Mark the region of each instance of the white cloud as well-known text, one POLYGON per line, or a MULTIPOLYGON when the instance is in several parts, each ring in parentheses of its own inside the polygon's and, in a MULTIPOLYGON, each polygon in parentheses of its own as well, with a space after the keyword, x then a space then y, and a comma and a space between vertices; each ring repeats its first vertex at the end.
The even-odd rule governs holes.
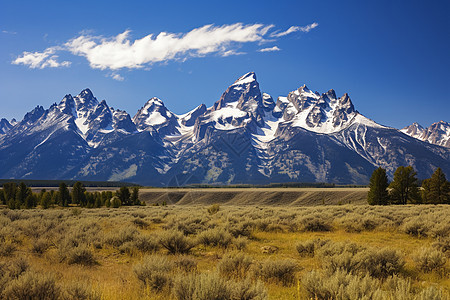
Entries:
POLYGON ((6 34, 10 34, 13 35, 17 34, 17 32, 5 30, 2 30, 2 33, 6 34))
POLYGON ((281 49, 279 47, 275 46, 274 47, 259 49, 258 52, 271 52, 280 51, 281 49))
POLYGON ((292 26, 288 29, 286 31, 280 32, 275 32, 270 35, 272 37, 282 37, 287 35, 291 33, 299 31, 307 33, 308 32, 315 28, 319 25, 319 24, 315 22, 313 23, 302 27, 298 26, 292 26))
MULTIPOLYGON (((129 30, 112 37, 94 36, 91 31, 82 32, 76 37, 68 41, 62 45, 48 48, 42 52, 24 52, 11 63, 16 64, 23 64, 31 68, 64 67, 71 65, 68 61, 58 62, 57 51, 65 51, 77 56, 85 57, 92 68, 115 71, 125 68, 132 69, 142 68, 147 70, 153 63, 166 63, 172 60, 183 61, 193 57, 203 57, 209 55, 216 55, 224 57, 234 55, 241 55, 247 53, 236 51, 245 43, 253 43, 262 44, 270 40, 273 41, 292 32, 299 31, 307 32, 319 24, 315 23, 303 27, 293 26, 286 31, 269 33, 274 25, 234 23, 236 24, 219 26, 207 25, 194 29, 186 33, 174 33, 162 32, 157 35, 150 34, 138 39, 131 39, 129 30)), ((260 49, 261 52, 280 51, 278 47, 260 49)), ((123 77, 116 73, 109 77, 118 80, 123 80, 123 77)))
POLYGON ((178 34, 162 32, 156 36, 150 34, 140 39, 130 40, 128 30, 112 38, 104 38, 86 35, 82 35, 68 42, 64 45, 73 54, 86 57, 92 68, 117 70, 123 68, 141 68, 148 64, 173 60, 183 60, 190 57, 200 57, 214 53, 225 56, 240 54, 233 49, 236 44, 261 41, 266 33, 274 26, 261 24, 247 25, 237 23, 230 25, 218 26, 208 25, 197 28, 185 34, 178 34))
POLYGON ((60 50, 60 47, 51 47, 42 52, 23 52, 23 54, 14 60, 12 63, 17 65, 21 64, 29 66, 28 67, 33 69, 36 68, 42 69, 48 67, 53 68, 62 67, 66 67, 70 66, 71 62, 67 61, 59 62, 57 60, 59 55, 55 55, 56 50, 60 50))
POLYGON ((123 81, 124 79, 124 77, 120 76, 122 75, 115 73, 113 73, 108 76, 115 80, 119 81, 123 81))

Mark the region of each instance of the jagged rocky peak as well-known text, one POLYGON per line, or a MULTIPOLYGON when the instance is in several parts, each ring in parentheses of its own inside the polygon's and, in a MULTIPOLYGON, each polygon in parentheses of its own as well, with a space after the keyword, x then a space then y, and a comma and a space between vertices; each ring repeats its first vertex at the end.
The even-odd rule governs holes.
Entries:
POLYGON ((401 129, 402 132, 413 137, 418 138, 423 134, 425 130, 419 123, 415 122, 414 123, 401 129))
POLYGON ((153 97, 147 101, 145 105, 141 108, 133 118, 133 121, 136 125, 137 129, 144 130, 151 126, 156 127, 160 126, 167 123, 171 120, 176 119, 176 116, 167 109, 164 104, 163 101, 156 97, 153 97))
POLYGON ((267 94, 268 93, 264 93, 262 94, 263 106, 266 111, 272 111, 274 109, 275 105, 275 103, 271 95, 267 94))
POLYGON ((3 118, 0 121, 0 135, 5 134, 10 130, 13 126, 7 119, 3 118))
POLYGON ((207 109, 205 104, 201 104, 193 110, 185 114, 180 116, 180 123, 184 125, 185 126, 193 126, 198 118, 206 113, 207 109))
POLYGON ((87 88, 82 91, 76 96, 74 98, 76 105, 77 111, 83 115, 79 117, 85 117, 87 111, 88 111, 94 108, 99 104, 97 99, 94 96, 92 92, 89 88, 87 88))
POLYGON ((41 117, 45 112, 44 108, 42 106, 38 105, 31 111, 26 114, 22 122, 27 123, 33 123, 41 117))
POLYGON ((238 78, 231 86, 230 85, 227 89, 222 95, 220 99, 215 103, 213 107, 213 111, 220 109, 227 106, 237 108, 254 113, 259 109, 263 108, 262 101, 262 97, 256 77, 255 72, 250 72, 238 78))
POLYGON ((76 117, 77 116, 76 109, 76 104, 71 94, 68 94, 62 99, 58 106, 59 109, 62 113, 75 116, 76 117))
POLYGON ((125 111, 119 110, 115 110, 113 114, 113 128, 117 130, 123 130, 127 132, 131 133, 136 131, 136 126, 132 121, 130 115, 125 111))

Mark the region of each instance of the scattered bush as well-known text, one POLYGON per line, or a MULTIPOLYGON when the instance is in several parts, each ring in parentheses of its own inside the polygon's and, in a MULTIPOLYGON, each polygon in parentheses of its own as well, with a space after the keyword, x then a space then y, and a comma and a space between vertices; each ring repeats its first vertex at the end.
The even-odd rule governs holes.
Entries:
POLYGON ((325 219, 327 217, 316 215, 312 215, 314 216, 309 216, 305 217, 300 220, 300 227, 303 231, 316 232, 322 232, 331 231, 332 229, 331 225, 329 221, 325 219))
POLYGON ((159 249, 159 245, 157 237, 152 236, 148 235, 140 235, 135 238, 133 242, 133 246, 140 251, 146 253, 150 253, 155 252, 159 249))
POLYGON ((183 256, 179 256, 175 261, 175 264, 177 268, 184 272, 188 273, 197 271, 197 261, 193 258, 188 256, 182 255, 183 256))
POLYGON ((249 241, 247 237, 244 237, 240 236, 236 238, 232 241, 232 243, 238 251, 244 251, 247 247, 249 241))
POLYGON ((220 228, 215 228, 213 229, 205 230, 198 235, 198 240, 199 244, 202 244, 206 246, 219 246, 225 248, 226 248, 230 245, 232 241, 232 237, 230 233, 220 228))
POLYGON ((298 268, 296 263, 292 260, 287 259, 285 260, 268 260, 262 263, 258 266, 253 269, 254 274, 264 280, 264 281, 271 282, 273 281, 281 283, 285 286, 293 284, 295 277, 295 273, 298 268))
POLYGON ((441 251, 430 248, 422 248, 414 255, 414 259, 415 263, 419 270, 427 273, 439 270, 444 267, 446 262, 446 258, 441 251))
POLYGON ((241 279, 246 277, 252 263, 253 259, 249 256, 242 253, 235 254, 231 253, 225 255, 218 264, 217 268, 220 274, 225 276, 229 278, 241 279))
POLYGON ((47 240, 42 238, 36 240, 32 243, 31 252, 36 254, 41 255, 50 247, 50 242, 47 240))
POLYGON ((298 253, 302 256, 308 256, 313 257, 314 255, 315 244, 313 240, 312 242, 310 239, 310 241, 300 242, 296 245, 296 249, 298 253))
POLYGON ((207 208, 207 212, 211 215, 216 214, 220 209, 220 205, 218 204, 215 204, 211 205, 211 206, 207 208))
POLYGON ((177 231, 165 231, 160 234, 159 239, 160 244, 166 249, 168 250, 170 254, 188 254, 195 244, 191 240, 184 236, 181 232, 177 231))
POLYGON ((171 275, 168 273, 173 270, 174 264, 165 256, 153 255, 155 256, 146 256, 141 263, 135 265, 133 269, 138 279, 148 286, 152 289, 157 291, 161 291, 165 286, 170 286, 171 282, 171 275))
POLYGON ((57 286, 55 278, 51 275, 43 273, 39 273, 28 271, 22 275, 18 278, 13 280, 8 284, 3 292, 3 296, 7 299, 60 299, 60 288, 57 286))
POLYGON ((91 266, 97 264, 97 261, 95 260, 93 252, 88 248, 85 246, 81 246, 71 249, 67 255, 67 263, 70 264, 78 264, 86 266, 91 266))

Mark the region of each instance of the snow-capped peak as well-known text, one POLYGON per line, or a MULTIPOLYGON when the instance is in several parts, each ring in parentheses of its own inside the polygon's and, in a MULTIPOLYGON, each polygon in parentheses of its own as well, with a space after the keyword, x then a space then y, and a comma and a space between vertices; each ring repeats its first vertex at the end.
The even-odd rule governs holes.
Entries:
POLYGON ((236 85, 240 85, 252 83, 256 81, 257 81, 256 76, 257 75, 253 72, 249 72, 239 78, 234 82, 232 86, 236 85))
POLYGON ((415 138, 429 143, 438 145, 446 147, 450 147, 450 123, 441 120, 441 121, 434 123, 427 128, 424 128, 417 123, 413 123, 413 124, 400 130, 404 133, 410 136, 415 138))
POLYGON ((150 127, 159 127, 173 119, 176 121, 175 115, 168 110, 161 99, 154 97, 147 101, 145 105, 141 108, 133 118, 133 121, 136 125, 138 130, 142 131, 150 127))

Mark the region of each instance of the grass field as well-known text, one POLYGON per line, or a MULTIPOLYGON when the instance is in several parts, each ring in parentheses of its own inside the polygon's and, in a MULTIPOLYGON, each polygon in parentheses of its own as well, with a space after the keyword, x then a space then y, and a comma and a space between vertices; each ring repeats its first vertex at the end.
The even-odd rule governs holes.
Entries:
MULTIPOLYGON (((22 299, 35 295, 39 298, 56 299, 260 299, 359 299, 364 296, 368 299, 447 299, 450 291, 450 237, 450 206, 399 206, 377 207, 362 205, 328 205, 297 207, 299 198, 285 196, 284 200, 276 206, 268 206, 272 195, 281 191, 262 191, 258 189, 248 193, 267 193, 262 205, 193 205, 199 202, 185 200, 189 192, 177 201, 184 205, 83 209, 79 208, 11 211, 6 209, 0 210, 0 290, 3 298, 22 299)), ((241 198, 240 191, 225 190, 216 202, 235 203, 241 198)), ((292 193, 309 193, 302 189, 292 193)), ((196 193, 210 193, 210 189, 196 193)))

